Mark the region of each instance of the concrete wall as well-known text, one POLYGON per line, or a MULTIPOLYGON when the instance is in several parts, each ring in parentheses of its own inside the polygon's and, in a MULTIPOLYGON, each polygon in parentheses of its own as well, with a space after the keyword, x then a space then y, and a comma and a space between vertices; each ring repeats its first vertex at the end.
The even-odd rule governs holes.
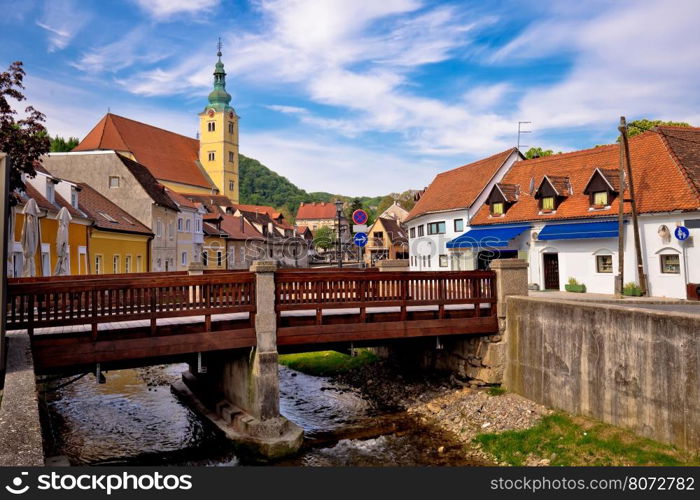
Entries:
POLYGON ((507 358, 504 384, 507 389, 543 404, 573 413, 591 416, 611 424, 631 429, 642 435, 690 449, 700 449, 700 346, 700 316, 677 313, 641 310, 613 305, 560 302, 537 298, 510 297, 507 306, 506 348, 507 358))

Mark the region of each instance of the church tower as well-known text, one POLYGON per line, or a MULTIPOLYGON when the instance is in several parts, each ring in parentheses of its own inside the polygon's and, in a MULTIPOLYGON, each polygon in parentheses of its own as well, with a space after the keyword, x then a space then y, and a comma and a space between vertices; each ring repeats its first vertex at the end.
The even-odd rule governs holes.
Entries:
POLYGON ((218 60, 215 66, 214 77, 214 88, 208 97, 209 103, 199 115, 200 120, 199 147, 199 160, 221 194, 226 196, 235 203, 239 203, 239 155, 238 132, 238 117, 234 109, 230 106, 231 96, 226 90, 224 65, 221 60, 221 41, 219 40, 217 56, 218 60))

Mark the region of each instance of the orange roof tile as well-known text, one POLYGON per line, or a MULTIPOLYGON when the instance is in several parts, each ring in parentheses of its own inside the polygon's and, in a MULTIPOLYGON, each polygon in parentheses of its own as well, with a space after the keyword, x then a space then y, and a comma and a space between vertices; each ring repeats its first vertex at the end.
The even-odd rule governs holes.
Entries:
POLYGON ((332 219, 336 218, 336 208, 334 203, 328 202, 319 202, 307 203, 301 202, 297 212, 296 219, 299 220, 328 219, 332 219))
MULTIPOLYGON (((517 201, 500 217, 491 217, 488 206, 484 204, 472 221, 472 225, 543 220, 613 216, 617 215, 619 196, 614 199, 609 209, 591 211, 589 196, 583 192, 595 169, 608 170, 618 169, 620 145, 607 145, 595 148, 516 162, 504 176, 502 183, 519 186, 520 193, 517 201), (552 214, 540 214, 538 202, 530 192, 530 185, 537 187, 544 177, 551 174, 568 177, 573 193, 564 199, 552 214)), ((680 210, 694 210, 700 208, 700 197, 696 194, 668 151, 660 134, 655 132, 646 132, 630 139, 630 153, 639 214, 680 210)), ((630 211, 629 202, 624 209, 630 211)), ((625 190, 625 199, 630 196, 625 190)))
POLYGON ((220 226, 222 231, 223 231, 227 234, 229 239, 242 240, 264 240, 264 239, 261 233, 243 217, 239 217, 231 215, 222 215, 223 219, 220 226))
POLYGON ((661 126, 656 129, 664 140, 674 158, 699 195, 700 195, 700 128, 692 127, 683 127, 661 126))
POLYGON ((472 205, 478 196, 500 168, 517 148, 512 148, 481 160, 438 174, 422 195, 408 215, 406 221, 427 213, 466 208, 472 205))
POLYGON ((153 234, 149 228, 141 223, 128 213, 112 202, 107 198, 85 183, 77 183, 82 188, 78 200, 78 204, 81 210, 90 216, 94 221, 94 225, 101 230, 141 234, 150 236, 153 234))
POLYGON ((191 138, 117 115, 107 113, 79 144, 73 151, 114 150, 133 154, 137 162, 145 166, 156 179, 169 181, 201 187, 212 188, 212 184, 198 164, 199 140, 191 138))

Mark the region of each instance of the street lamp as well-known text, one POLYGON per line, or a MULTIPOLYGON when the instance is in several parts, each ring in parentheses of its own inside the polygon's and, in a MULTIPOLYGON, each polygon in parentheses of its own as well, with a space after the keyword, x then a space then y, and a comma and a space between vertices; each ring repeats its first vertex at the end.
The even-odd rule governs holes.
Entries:
POLYGON ((341 219, 343 207, 343 202, 339 199, 335 201, 337 217, 338 221, 337 248, 338 262, 338 267, 342 269, 342 252, 341 229, 341 219))

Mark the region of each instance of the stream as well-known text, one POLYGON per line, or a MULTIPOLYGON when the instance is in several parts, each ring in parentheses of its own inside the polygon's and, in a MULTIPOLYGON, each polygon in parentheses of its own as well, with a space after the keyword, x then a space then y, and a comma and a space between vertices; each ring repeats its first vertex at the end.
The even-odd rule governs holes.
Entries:
MULTIPOLYGON (((105 384, 97 384, 92 373, 63 387, 71 379, 59 379, 45 385, 42 408, 47 457, 65 456, 72 465, 164 465, 233 466, 241 464, 231 445, 209 422, 202 419, 182 403, 170 390, 170 384, 178 379, 188 365, 178 364, 107 372, 105 384)), ((336 383, 325 377, 314 377, 280 366, 281 413, 305 429, 305 443, 298 455, 272 464, 282 466, 349 466, 484 465, 469 457, 462 446, 440 431, 420 424, 406 413, 386 413, 377 409, 355 389, 336 383)))

